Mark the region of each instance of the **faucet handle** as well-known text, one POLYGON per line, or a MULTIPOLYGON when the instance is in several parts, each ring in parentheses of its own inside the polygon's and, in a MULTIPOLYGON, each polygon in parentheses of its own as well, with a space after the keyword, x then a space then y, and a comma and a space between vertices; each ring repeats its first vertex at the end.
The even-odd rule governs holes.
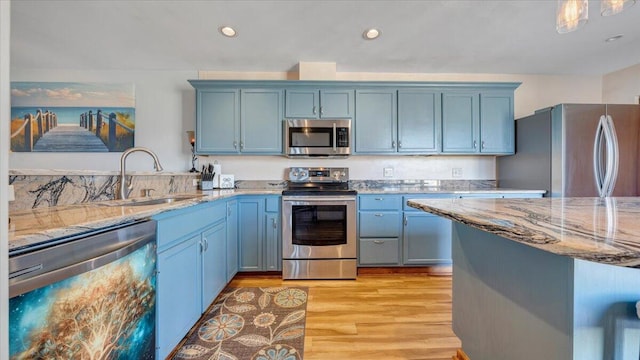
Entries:
POLYGON ((142 195, 145 197, 149 197, 151 196, 151 192, 156 190, 152 188, 144 188, 146 189, 142 189, 142 195))

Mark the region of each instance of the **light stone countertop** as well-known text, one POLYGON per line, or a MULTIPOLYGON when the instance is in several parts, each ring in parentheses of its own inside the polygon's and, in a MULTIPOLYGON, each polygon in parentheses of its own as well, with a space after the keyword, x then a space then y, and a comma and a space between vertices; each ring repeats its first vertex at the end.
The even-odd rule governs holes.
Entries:
MULTIPOLYGON (((47 207, 11 212, 10 217, 8 245, 10 251, 47 242, 56 239, 78 235, 96 230, 115 226, 147 218, 163 212, 187 207, 200 203, 218 200, 238 195, 246 195, 255 194, 260 195, 281 194, 282 189, 236 189, 234 190, 214 190, 188 194, 171 194, 171 196, 194 195, 201 195, 196 198, 165 204, 142 206, 126 206, 126 201, 116 200, 83 204, 47 207)), ((358 189, 358 194, 392 194, 415 193, 452 194, 466 194, 475 193, 480 194, 503 193, 534 193, 539 194, 545 192, 537 190, 520 190, 495 188, 489 189, 460 190, 432 187, 398 186, 392 187, 358 189)), ((153 196, 148 199, 157 198, 153 196)))
POLYGON ((523 199, 408 199, 408 205, 473 227, 490 233, 552 253, 594 262, 629 267, 640 268, 640 197, 623 197, 619 198, 545 198, 523 199))
POLYGON ((139 206, 126 206, 128 200, 116 200, 83 204, 50 207, 12 212, 9 215, 10 219, 8 243, 10 251, 47 242, 52 240, 76 235, 148 218, 159 213, 179 209, 206 202, 227 198, 238 195, 260 195, 281 194, 282 189, 276 190, 236 190, 230 189, 228 190, 215 190, 186 194, 173 194, 162 196, 152 196, 147 199, 162 198, 168 196, 197 196, 191 199, 162 204, 139 206))

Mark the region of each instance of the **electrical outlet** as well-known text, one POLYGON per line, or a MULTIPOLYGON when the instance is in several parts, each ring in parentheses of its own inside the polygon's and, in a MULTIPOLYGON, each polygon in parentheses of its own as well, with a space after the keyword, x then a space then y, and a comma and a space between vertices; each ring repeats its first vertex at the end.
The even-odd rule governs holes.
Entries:
POLYGON ((193 179, 192 182, 192 186, 198 186, 199 182, 199 179, 193 179))
POLYGON ((391 167, 386 167, 388 168, 384 168, 383 173, 384 177, 393 177, 393 173, 394 169, 391 167))
POLYGON ((462 176, 462 168, 452 168, 452 177, 455 178, 461 178, 462 176))
POLYGON ((636 104, 640 104, 640 95, 636 95, 638 96, 635 96, 635 102, 636 104))

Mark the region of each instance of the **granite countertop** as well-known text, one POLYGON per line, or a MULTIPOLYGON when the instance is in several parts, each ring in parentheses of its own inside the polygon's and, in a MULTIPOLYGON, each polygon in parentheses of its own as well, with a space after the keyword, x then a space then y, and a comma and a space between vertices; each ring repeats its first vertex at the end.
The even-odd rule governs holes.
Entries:
MULTIPOLYGON (((271 189, 241 189, 201 191, 196 193, 182 194, 170 194, 177 197, 191 195, 196 197, 189 199, 170 203, 142 206, 127 206, 128 201, 117 200, 51 207, 47 207, 11 212, 10 217, 8 245, 9 251, 61 238, 72 236, 147 218, 163 212, 187 207, 200 203, 212 201, 237 195, 250 194, 266 195, 271 194, 281 194, 283 188, 271 189)), ((495 188, 468 190, 452 189, 439 187, 411 186, 396 186, 392 187, 376 187, 357 190, 359 194, 373 194, 388 193, 392 194, 407 193, 440 193, 444 194, 495 193, 541 193, 545 191, 533 190, 520 190, 495 188)), ((157 198, 152 196, 148 199, 157 198)))
POLYGON ((50 207, 19 211, 10 213, 9 235, 8 239, 9 251, 46 242, 51 240, 80 234, 148 218, 154 215, 167 211, 183 208, 202 203, 244 194, 259 194, 263 195, 274 194, 280 195, 283 190, 270 190, 266 189, 256 190, 231 190, 215 190, 186 194, 174 194, 147 198, 150 199, 161 198, 169 196, 178 197, 189 197, 189 199, 168 203, 140 206, 127 206, 130 200, 116 200, 83 204, 50 207))
POLYGON ((620 198, 551 198, 515 199, 409 199, 408 205, 500 236, 521 243, 552 253, 589 261, 628 267, 640 268, 640 197, 624 197, 620 198))

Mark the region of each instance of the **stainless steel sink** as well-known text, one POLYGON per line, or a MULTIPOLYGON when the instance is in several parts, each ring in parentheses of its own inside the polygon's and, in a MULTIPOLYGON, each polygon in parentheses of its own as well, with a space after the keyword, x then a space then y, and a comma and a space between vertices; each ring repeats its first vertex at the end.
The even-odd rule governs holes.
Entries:
POLYGON ((103 203, 100 205, 111 206, 144 206, 165 204, 169 204, 182 201, 191 200, 204 196, 202 195, 172 195, 174 196, 169 196, 153 198, 136 198, 124 200, 108 202, 109 203, 103 203))

